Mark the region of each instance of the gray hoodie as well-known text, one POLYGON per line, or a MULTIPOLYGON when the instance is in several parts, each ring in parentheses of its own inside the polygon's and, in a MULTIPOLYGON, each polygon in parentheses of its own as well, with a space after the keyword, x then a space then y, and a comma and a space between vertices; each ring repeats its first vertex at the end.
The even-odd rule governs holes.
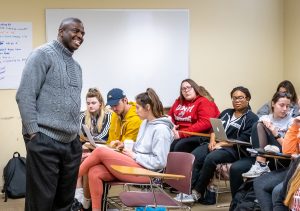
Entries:
POLYGON ((167 156, 169 152, 171 144, 173 140, 173 131, 172 133, 173 123, 166 117, 162 117, 152 121, 144 120, 141 125, 138 134, 136 142, 135 142, 133 150, 136 154, 135 160, 139 164, 148 169, 157 171, 161 170, 166 166, 167 160, 167 156))

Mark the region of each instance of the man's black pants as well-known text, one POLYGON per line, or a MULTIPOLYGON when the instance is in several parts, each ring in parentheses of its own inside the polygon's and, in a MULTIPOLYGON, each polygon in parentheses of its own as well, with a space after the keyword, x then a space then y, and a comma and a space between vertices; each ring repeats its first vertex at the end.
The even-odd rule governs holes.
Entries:
POLYGON ((69 211, 71 207, 74 197, 78 172, 80 164, 82 152, 82 146, 77 136, 71 143, 63 143, 53 139, 42 133, 37 133, 30 142, 25 136, 24 138, 26 145, 27 154, 26 161, 26 188, 25 211, 69 211))

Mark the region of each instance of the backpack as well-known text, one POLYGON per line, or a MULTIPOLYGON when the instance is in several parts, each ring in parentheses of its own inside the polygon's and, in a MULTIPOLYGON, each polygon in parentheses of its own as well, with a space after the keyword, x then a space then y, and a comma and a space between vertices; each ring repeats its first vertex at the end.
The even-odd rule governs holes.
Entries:
POLYGON ((25 197, 26 187, 26 159, 23 157, 21 157, 19 152, 14 152, 13 154, 13 158, 10 159, 6 165, 3 171, 4 185, 1 193, 5 193, 5 201, 6 203, 8 197, 11 198, 20 198, 25 197))
POLYGON ((244 183, 241 186, 238 190, 231 202, 230 206, 229 211, 259 211, 261 210, 259 205, 257 202, 253 186, 253 178, 252 180, 248 180, 244 183))

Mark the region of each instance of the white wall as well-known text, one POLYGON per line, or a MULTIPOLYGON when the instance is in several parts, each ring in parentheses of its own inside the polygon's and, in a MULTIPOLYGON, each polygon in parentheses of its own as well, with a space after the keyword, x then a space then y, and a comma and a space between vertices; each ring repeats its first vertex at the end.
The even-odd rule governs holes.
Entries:
POLYGON ((284 8, 284 48, 284 77, 293 81, 297 92, 298 96, 300 96, 300 39, 300 10, 299 12, 300 5, 300 1, 296 0, 285 1, 284 8))

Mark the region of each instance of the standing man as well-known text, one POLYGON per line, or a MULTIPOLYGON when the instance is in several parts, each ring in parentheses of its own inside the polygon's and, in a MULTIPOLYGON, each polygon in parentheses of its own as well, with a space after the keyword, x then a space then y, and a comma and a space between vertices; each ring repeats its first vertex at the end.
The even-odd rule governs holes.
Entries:
POLYGON ((73 201, 77 178, 82 152, 78 134, 79 130, 80 100, 82 85, 82 73, 80 65, 72 58, 74 51, 78 49, 82 43, 85 32, 83 24, 78 18, 66 18, 61 23, 59 27, 57 40, 48 43, 34 50, 28 58, 24 69, 20 85, 16 97, 22 119, 23 131, 22 131, 26 145, 27 155, 26 193, 25 206, 25 211, 50 211, 54 210, 65 211, 69 211, 73 201))

